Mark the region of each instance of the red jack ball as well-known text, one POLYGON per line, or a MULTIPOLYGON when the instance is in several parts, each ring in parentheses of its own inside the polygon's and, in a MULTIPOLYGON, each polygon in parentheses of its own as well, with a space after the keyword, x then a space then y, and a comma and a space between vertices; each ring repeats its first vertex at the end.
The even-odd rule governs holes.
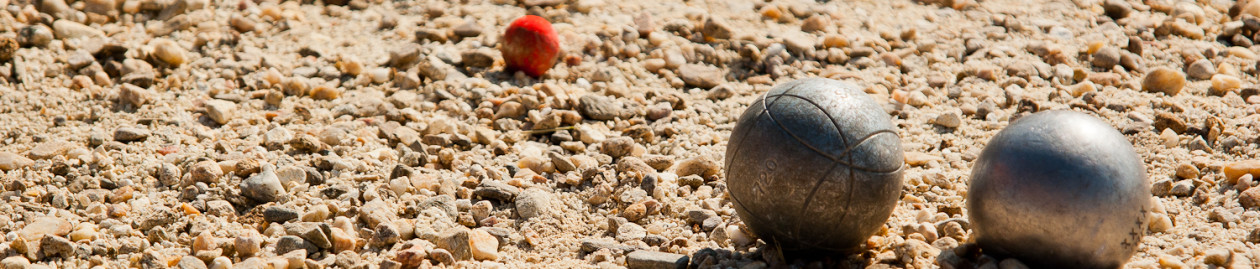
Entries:
POLYGON ((548 21, 542 17, 531 15, 525 15, 512 22, 505 32, 500 49, 508 70, 520 70, 533 77, 539 77, 554 65, 560 52, 560 48, 556 32, 548 21))

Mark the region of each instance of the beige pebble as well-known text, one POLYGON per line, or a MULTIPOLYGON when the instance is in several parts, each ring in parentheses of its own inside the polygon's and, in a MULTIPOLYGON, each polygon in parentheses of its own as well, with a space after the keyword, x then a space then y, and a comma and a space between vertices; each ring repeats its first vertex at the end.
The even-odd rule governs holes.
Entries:
POLYGON ((1211 77, 1211 84, 1210 88, 1212 95, 1222 96, 1229 92, 1231 92, 1241 88, 1242 80, 1235 76, 1222 74, 1216 74, 1211 77))
POLYGON ((10 256, 1 260, 0 259, 0 264, 6 269, 21 269, 30 268, 30 261, 25 257, 21 255, 16 255, 14 256, 10 256))
POLYGON ((320 85, 313 88, 309 93, 312 98, 320 100, 333 100, 339 98, 341 94, 341 90, 338 88, 325 85, 320 85))
POLYGON ((1246 190, 1240 193, 1238 197, 1238 202, 1242 207, 1247 209, 1256 208, 1260 207, 1260 188, 1253 187, 1246 190))
POLYGON ((1141 85, 1143 91, 1152 92, 1160 92, 1169 96, 1173 96, 1179 93, 1186 84, 1186 76, 1180 72, 1166 68, 1158 68, 1146 74, 1142 81, 1141 85))
POLYGON ((1234 46, 1236 47, 1229 47, 1226 51, 1227 55, 1244 59, 1248 60, 1252 60, 1257 57, 1256 53, 1247 48, 1234 46))
POLYGON ((1200 173, 1199 169, 1192 165, 1188 163, 1182 163, 1177 166, 1176 170, 1176 174, 1179 178, 1190 179, 1194 179, 1198 178, 1200 173))
POLYGON ((1245 174, 1238 179, 1236 183, 1234 183, 1235 188, 1239 191, 1245 191, 1250 188, 1254 185, 1254 177, 1249 174, 1245 174))
POLYGON ((1162 144, 1163 145, 1168 148, 1175 148, 1179 143, 1179 137, 1175 131, 1170 128, 1166 128, 1161 132, 1160 137, 1162 144))
POLYGON ((1233 184, 1237 182, 1239 178, 1246 174, 1250 174, 1254 177, 1260 174, 1260 160, 1246 160, 1242 161, 1239 161, 1226 164, 1221 168, 1229 183, 1233 184))
POLYGON ((363 64, 356 59, 350 58, 344 58, 336 63, 337 68, 344 74, 352 76, 357 76, 362 73, 364 68, 363 64))
POLYGON ((194 238, 192 244, 192 249, 193 253, 210 250, 218 248, 217 244, 215 242, 216 239, 208 232, 203 231, 202 233, 194 238))
POLYGON ((230 258, 224 256, 220 256, 213 259, 211 263, 208 268, 211 269, 232 269, 232 262, 230 258))
POLYGON ((940 162, 945 160, 942 157, 925 153, 911 151, 913 152, 905 152, 904 156, 906 164, 913 166, 924 166, 933 161, 940 162))
POLYGON ((235 239, 234 244, 237 254, 241 257, 246 257, 253 256, 259 253, 263 239, 255 230, 246 230, 235 239))
MULTIPOLYGON (((78 229, 68 234, 69 239, 76 242, 85 240, 90 241, 95 240, 101 236, 97 228, 85 228, 83 229, 78 229)), ((95 226, 94 224, 90 226, 95 226)))
POLYGON ((470 231, 469 235, 469 246, 471 250, 473 258, 479 260, 488 260, 493 261, 499 259, 498 246, 499 244, 497 239, 492 235, 482 229, 475 229, 470 231))
POLYGON ((187 52, 179 44, 169 39, 161 38, 152 40, 149 44, 153 47, 153 55, 157 57, 160 60, 172 66, 179 66, 188 61, 187 52))
POLYGON ((0 170, 7 171, 19 169, 32 165, 34 161, 24 156, 17 154, 9 152, 0 152, 0 170))
POLYGON ((321 222, 327 219, 331 214, 329 207, 330 206, 323 204, 313 206, 306 211, 304 215, 301 216, 301 220, 307 222, 321 222))
POLYGON ((1153 215, 1148 226, 1149 230, 1154 233, 1160 233, 1170 231, 1173 227, 1173 223, 1171 219, 1168 215, 1164 214, 1153 214, 1153 215))
POLYGON ((225 124, 234 118, 236 113, 237 105, 229 101, 221 100, 210 100, 205 102, 206 115, 219 124, 225 124))
POLYGON ((1208 250, 1204 252, 1204 257, 1203 261, 1205 264, 1224 267, 1229 261, 1232 254, 1229 250, 1221 248, 1214 248, 1208 250))
POLYGON ((844 37, 840 35, 836 34, 830 34, 823 37, 823 43, 826 48, 841 48, 849 46, 849 41, 844 37))
POLYGON ((1205 30, 1199 26, 1181 19, 1174 19, 1163 23, 1156 31, 1158 32, 1169 33, 1196 40, 1201 39, 1205 36, 1205 30))
MULTIPOLYGON (((233 15, 229 21, 230 26, 235 30, 242 33, 254 31, 257 27, 257 23, 252 20, 252 19, 238 15, 233 15)), ((132 2, 131 0, 126 2, 132 2)))
POLYGON ((712 177, 716 176, 720 171, 720 164, 715 161, 709 159, 701 156, 697 156, 678 163, 675 167, 675 172, 679 177, 683 177, 691 175, 697 175, 707 180, 712 177))
POLYGON ((1170 15, 1175 18, 1181 18, 1188 22, 1195 24, 1201 24, 1205 22, 1206 18, 1206 12, 1198 4, 1191 2, 1179 2, 1173 6, 1173 11, 1170 15))
POLYGON ((1070 94, 1074 97, 1080 97, 1088 93, 1097 91, 1097 88, 1093 82, 1087 81, 1082 82, 1068 87, 1067 88, 1070 94))
POLYGON ((153 91, 130 84, 123 84, 119 90, 119 97, 122 101, 135 107, 139 107, 149 103, 152 103, 156 95, 153 91))
POLYGON ((908 93, 906 97, 905 103, 912 106, 917 107, 921 107, 928 104, 927 97, 923 92, 919 91, 913 91, 908 93))
POLYGON ((417 244, 407 249, 399 251, 394 260, 399 263, 405 268, 419 268, 423 265, 428 265, 426 262, 427 253, 422 245, 417 244))
POLYGON ((194 182, 198 182, 211 183, 216 182, 218 178, 224 174, 222 169, 217 162, 207 160, 196 163, 189 171, 191 176, 190 179, 194 182))
POLYGON ((934 124, 944 127, 949 128, 956 128, 960 126, 962 122, 961 116, 955 112, 948 112, 940 115, 936 117, 933 121, 934 124))
POLYGON ((37 241, 41 239, 46 235, 65 236, 70 232, 73 227, 72 224, 65 220, 55 217, 39 217, 29 222, 17 233, 20 237, 29 241, 37 241))
POLYGON ((64 20, 58 20, 53 23, 53 30, 57 38, 65 40, 67 39, 88 38, 106 38, 105 32, 99 29, 76 22, 62 19, 64 20))
POLYGON ((331 229, 331 233, 330 235, 333 247, 334 252, 350 251, 357 250, 356 237, 340 228, 335 227, 331 229))
POLYGON ((1160 268, 1167 269, 1184 269, 1189 267, 1177 257, 1165 254, 1158 255, 1158 261, 1160 268))
POLYGON ((1212 63, 1212 62, 1206 59, 1200 59, 1195 61, 1186 68, 1186 73, 1189 77, 1197 80, 1201 80, 1210 79, 1214 74, 1215 76, 1216 68, 1212 63))
POLYGON ((379 84, 387 82, 391 79, 392 70, 388 68, 372 68, 368 73, 368 75, 373 82, 379 84))

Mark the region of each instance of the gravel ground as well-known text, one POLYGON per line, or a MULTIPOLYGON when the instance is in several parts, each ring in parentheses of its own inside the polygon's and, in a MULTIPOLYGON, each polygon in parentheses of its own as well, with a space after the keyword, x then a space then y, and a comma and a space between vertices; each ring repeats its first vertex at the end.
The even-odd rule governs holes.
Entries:
POLYGON ((986 141, 1014 119, 1035 111, 1069 109, 1095 115, 1123 132, 1144 159, 1155 202, 1147 235, 1126 268, 1252 268, 1260 263, 1260 182, 1260 88, 1256 88, 1260 1, 1094 0, 1059 1, 973 0, 895 1, 719 1, 501 0, 431 1, 331 0, 312 2, 173 0, 0 0, 0 195, 0 251, 3 268, 229 268, 602 267, 663 268, 679 262, 702 268, 828 267, 925 268, 1022 268, 1020 261, 988 257, 971 242, 964 199, 971 167, 986 141), (904 193, 888 223, 856 253, 819 258, 792 257, 755 238, 739 220, 727 196, 722 163, 729 134, 740 113, 773 85, 810 76, 854 82, 878 101, 893 118, 906 152, 904 193), (506 70, 497 46, 507 24, 529 13, 552 21, 565 51, 559 63, 539 79, 506 70))

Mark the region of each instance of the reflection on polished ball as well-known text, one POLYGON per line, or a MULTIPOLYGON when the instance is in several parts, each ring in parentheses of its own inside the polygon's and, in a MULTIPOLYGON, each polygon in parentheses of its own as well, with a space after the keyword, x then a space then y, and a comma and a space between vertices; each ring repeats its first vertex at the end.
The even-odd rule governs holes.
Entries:
POLYGON ((1019 119, 998 133, 985 147, 973 167, 967 205, 976 241, 983 251, 1001 257, 1014 257, 1035 268, 1119 268, 1134 254, 1145 231, 1147 210, 1150 206, 1150 192, 1143 164, 1129 142, 1111 126, 1089 115, 1071 111, 1048 111, 1029 115, 1019 119))
POLYGON ((829 79, 813 78, 793 81, 776 86, 755 102, 743 113, 732 132, 727 148, 725 161, 729 193, 742 220, 761 238, 786 250, 819 251, 845 251, 857 247, 880 228, 892 213, 902 187, 902 167, 904 160, 899 138, 886 112, 861 90, 851 84, 829 79))

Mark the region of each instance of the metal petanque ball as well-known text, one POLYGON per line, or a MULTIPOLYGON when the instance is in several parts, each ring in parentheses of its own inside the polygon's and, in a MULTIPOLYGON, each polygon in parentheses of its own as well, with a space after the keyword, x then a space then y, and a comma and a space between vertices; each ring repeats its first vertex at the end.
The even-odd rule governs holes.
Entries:
POLYGON ((985 147, 973 167, 967 206, 976 242, 984 252, 1001 257, 1014 257, 1035 268, 1119 268, 1133 255, 1145 231, 1151 196, 1143 163, 1127 140, 1111 126, 1092 116, 1072 111, 1047 111, 1029 115, 1019 119, 998 133, 985 147))
POLYGON ((858 247, 884 224, 894 209, 902 187, 902 167, 904 160, 899 138, 886 112, 865 93, 850 84, 830 79, 812 78, 793 81, 776 86, 755 102, 743 113, 732 132, 727 148, 725 161, 729 194, 740 217, 753 232, 769 243, 790 251, 830 252, 847 251, 858 247))

